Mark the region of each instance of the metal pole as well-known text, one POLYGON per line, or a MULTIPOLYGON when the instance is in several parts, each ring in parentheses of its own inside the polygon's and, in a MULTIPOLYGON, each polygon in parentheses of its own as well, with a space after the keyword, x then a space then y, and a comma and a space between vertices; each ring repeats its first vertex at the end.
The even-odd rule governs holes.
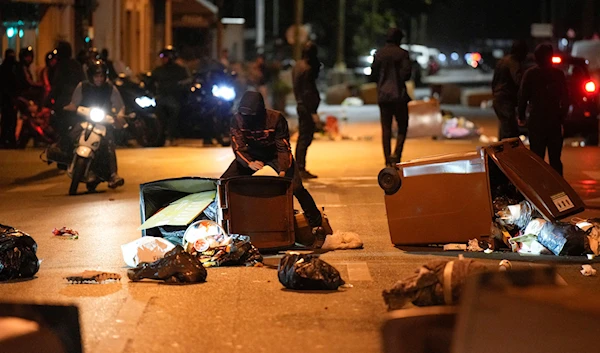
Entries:
POLYGON ((345 70, 344 54, 345 24, 345 16, 346 0, 339 0, 338 21, 339 26, 338 27, 337 53, 336 64, 336 68, 340 69, 345 70))
POLYGON ((297 60, 301 59, 302 45, 300 41, 300 27, 303 21, 303 6, 304 0, 295 0, 295 23, 294 46, 294 59, 297 60))
POLYGON ((256 0, 256 44, 257 52, 260 54, 264 53, 265 37, 265 5, 264 0, 256 0))

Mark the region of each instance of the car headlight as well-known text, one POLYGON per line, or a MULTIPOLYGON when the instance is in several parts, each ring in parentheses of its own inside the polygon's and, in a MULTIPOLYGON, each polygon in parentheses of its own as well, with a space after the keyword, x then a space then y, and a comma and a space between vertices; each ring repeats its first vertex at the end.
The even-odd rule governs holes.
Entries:
POLYGON ((212 90, 213 97, 214 96, 218 98, 221 98, 227 101, 231 101, 235 99, 236 95, 235 91, 232 87, 224 85, 221 86, 217 85, 213 85, 212 90))
POLYGON ((139 107, 143 108, 154 107, 156 106, 156 102, 154 98, 151 98, 147 96, 143 96, 135 99, 136 105, 137 103, 139 107))
POLYGON ((102 109, 98 108, 92 108, 90 111, 89 116, 92 121, 97 123, 101 122, 105 119, 106 115, 104 111, 102 109))

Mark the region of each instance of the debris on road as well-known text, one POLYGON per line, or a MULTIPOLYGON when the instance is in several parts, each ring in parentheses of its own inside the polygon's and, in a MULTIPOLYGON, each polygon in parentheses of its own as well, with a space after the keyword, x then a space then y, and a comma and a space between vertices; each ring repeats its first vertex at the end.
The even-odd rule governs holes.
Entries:
POLYGON ((351 232, 335 231, 334 233, 326 236, 325 241, 322 247, 323 250, 337 250, 358 249, 362 249, 364 244, 360 238, 357 233, 351 232))
POLYGON ((0 281, 5 281, 20 278, 32 278, 38 272, 40 264, 36 254, 37 248, 37 244, 34 239, 27 234, 12 227, 0 224, 0 281))
POLYGON ((589 265, 585 264, 587 265, 582 265, 582 270, 579 271, 585 276, 595 276, 597 272, 591 265, 589 265))
POLYGON ((66 239, 70 239, 75 240, 73 239, 78 239, 79 235, 79 233, 75 230, 71 228, 67 227, 63 227, 59 229, 58 228, 54 228, 52 232, 54 234, 53 235, 62 237, 66 239))
POLYGON ((198 258, 184 251, 182 247, 178 245, 173 249, 164 255, 165 257, 154 262, 150 263, 143 263, 133 269, 129 269, 127 273, 130 280, 135 282, 145 279, 163 280, 168 283, 197 283, 206 281, 207 271, 202 265, 198 258))
POLYGON ((172 243, 162 238, 156 237, 146 236, 129 243, 122 245, 121 248, 124 260, 127 265, 131 267, 135 267, 144 262, 153 262, 164 257, 166 253, 176 247, 172 243))
POLYGON ((122 275, 115 273, 106 272, 98 271, 91 271, 87 270, 77 274, 73 274, 65 277, 65 279, 71 283, 75 284, 79 284, 104 283, 112 281, 120 281, 122 275))
POLYGON ((466 250, 470 252, 482 252, 488 249, 490 245, 484 242, 481 242, 477 239, 472 239, 468 241, 467 248, 466 250))
POLYGON ((454 243, 444 244, 443 249, 445 251, 466 251, 467 249, 467 245, 463 244, 454 243))
POLYGON ((420 306, 447 305, 454 305, 459 301, 465 281, 472 274, 486 271, 486 267, 482 264, 470 259, 462 259, 453 261, 437 260, 431 261, 415 271, 415 274, 403 280, 399 281, 389 290, 384 290, 382 294, 385 302, 389 310, 394 310, 401 309, 411 302, 415 305, 420 306))
POLYGON ((326 262, 320 259, 315 254, 302 254, 294 252, 290 252, 282 258, 278 267, 278 278, 281 284, 288 289, 303 290, 336 290, 345 283, 338 270, 326 262))
POLYGON ((512 269, 512 265, 509 260, 504 259, 500 261, 499 266, 499 270, 502 271, 507 271, 512 269))

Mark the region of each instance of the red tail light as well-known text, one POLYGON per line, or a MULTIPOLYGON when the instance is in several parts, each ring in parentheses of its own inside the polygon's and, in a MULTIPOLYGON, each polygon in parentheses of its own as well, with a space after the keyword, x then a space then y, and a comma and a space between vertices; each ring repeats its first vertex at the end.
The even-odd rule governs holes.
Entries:
POLYGON ((591 93, 597 92, 596 91, 597 88, 596 85, 593 81, 589 81, 587 82, 586 82, 584 87, 586 92, 591 93))
POLYGON ((562 62, 562 58, 557 56, 553 56, 552 59, 552 63, 555 64, 560 64, 562 62))

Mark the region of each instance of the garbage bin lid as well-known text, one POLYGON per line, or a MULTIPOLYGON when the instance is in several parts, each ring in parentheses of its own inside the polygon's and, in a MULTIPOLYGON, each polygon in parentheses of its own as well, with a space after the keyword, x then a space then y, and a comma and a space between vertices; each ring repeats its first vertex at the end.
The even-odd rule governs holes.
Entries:
POLYGON ((531 202, 544 217, 550 221, 558 220, 585 210, 584 202, 566 180, 561 176, 548 164, 524 146, 520 139, 516 138, 502 141, 483 148, 485 152, 523 195, 527 200, 531 202))

